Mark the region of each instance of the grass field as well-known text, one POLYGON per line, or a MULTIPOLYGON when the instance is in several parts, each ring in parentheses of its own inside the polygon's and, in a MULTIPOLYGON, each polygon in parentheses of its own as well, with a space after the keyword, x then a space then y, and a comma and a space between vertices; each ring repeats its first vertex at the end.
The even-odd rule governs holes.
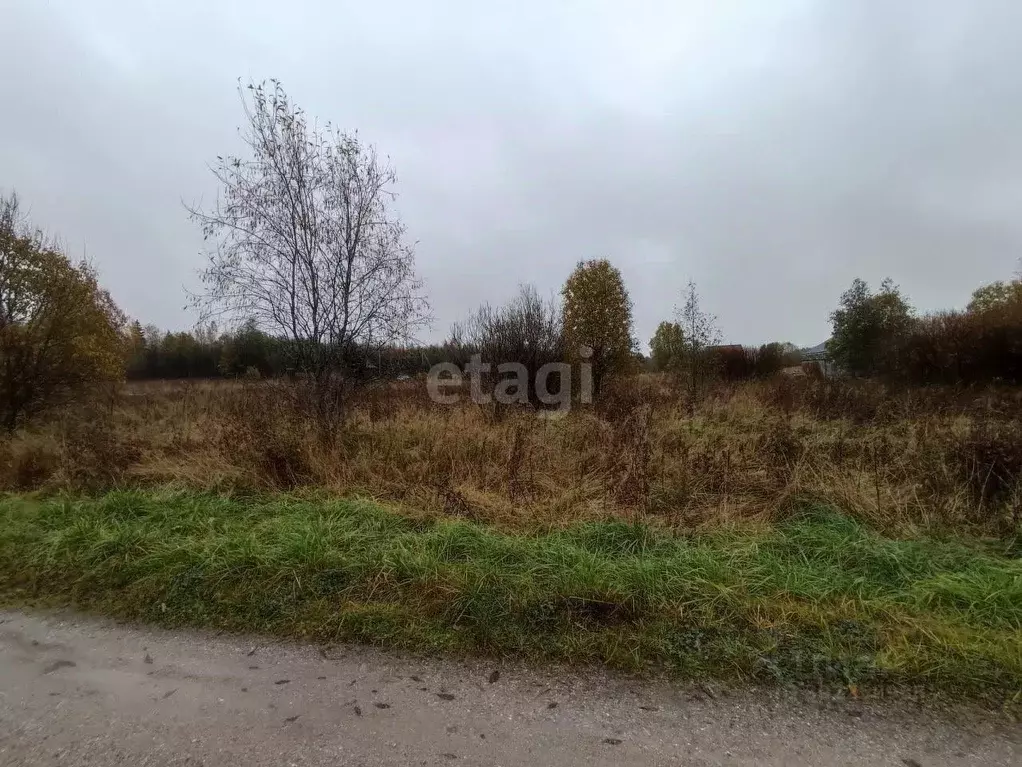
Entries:
POLYGON ((510 533, 467 521, 414 519, 371 502, 277 495, 243 499, 183 491, 119 491, 92 498, 9 496, 0 507, 0 583, 8 603, 66 605, 164 624, 251 630, 319 640, 356 640, 402 647, 604 663, 629 669, 661 668, 687 677, 806 682, 857 690, 904 684, 1009 698, 1022 692, 1022 560, 1001 544, 927 539, 891 540, 836 512, 813 506, 771 525, 683 534, 620 520, 580 523, 545 531, 510 533))
POLYGON ((561 419, 541 418, 527 409, 436 406, 416 380, 372 388, 359 395, 336 439, 324 441, 284 381, 130 384, 16 433, 0 443, 2 506, 0 584, 8 603, 68 605, 171 625, 209 626, 323 640, 352 639, 384 645, 604 663, 631 669, 663 668, 685 677, 815 683, 852 689, 907 685, 1007 699, 1022 697, 1022 393, 1013 388, 892 390, 876 383, 781 378, 713 389, 693 405, 663 377, 634 376, 561 419))
POLYGON ((322 444, 306 414, 292 405, 289 388, 281 383, 201 382, 129 384, 105 401, 69 411, 0 442, 0 489, 99 493, 113 488, 173 486, 228 494, 317 488, 338 495, 368 495, 398 505, 411 516, 456 517, 521 531, 614 517, 684 530, 783 518, 793 501, 830 505, 886 534, 901 536, 938 532, 1011 538, 1022 526, 1022 389, 892 389, 865 382, 779 380, 713 389, 690 411, 683 397, 657 376, 635 376, 603 395, 596 408, 577 409, 561 420, 540 419, 526 409, 497 410, 470 404, 447 408, 429 402, 423 383, 412 381, 368 390, 353 404, 350 416, 332 445, 322 444))

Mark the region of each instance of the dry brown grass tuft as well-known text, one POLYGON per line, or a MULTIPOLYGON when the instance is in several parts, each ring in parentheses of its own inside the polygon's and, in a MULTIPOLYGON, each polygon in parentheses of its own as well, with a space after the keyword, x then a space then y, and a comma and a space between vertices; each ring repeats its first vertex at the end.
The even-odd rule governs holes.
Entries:
POLYGON ((198 489, 238 492, 310 488, 337 494, 361 493, 384 499, 417 514, 455 516, 516 528, 551 527, 585 519, 646 517, 665 525, 695 527, 777 518, 805 498, 831 503, 883 530, 904 534, 922 527, 962 527, 988 534, 1010 534, 1019 528, 1022 462, 1022 398, 1015 390, 889 390, 877 385, 785 376, 770 381, 721 388, 707 395, 690 418, 686 404, 663 378, 645 375, 618 383, 595 408, 576 409, 563 419, 544 418, 529 410, 432 404, 421 381, 406 381, 372 389, 361 397, 342 433, 330 444, 319 438, 294 388, 283 382, 142 383, 125 386, 116 401, 101 408, 71 412, 44 426, 20 432, 0 446, 0 482, 8 489, 91 489, 172 483, 198 489))

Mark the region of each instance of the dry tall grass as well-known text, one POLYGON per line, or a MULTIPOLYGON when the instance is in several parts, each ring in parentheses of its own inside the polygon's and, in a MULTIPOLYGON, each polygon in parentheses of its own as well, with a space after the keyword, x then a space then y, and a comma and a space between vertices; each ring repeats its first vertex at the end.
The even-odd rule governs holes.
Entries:
POLYGON ((113 399, 67 413, 49 424, 20 432, 0 446, 0 483, 8 489, 98 489, 167 483, 233 493, 307 488, 338 494, 363 493, 387 500, 415 514, 459 516, 518 529, 557 526, 582 519, 643 518, 685 528, 774 519, 805 498, 827 502, 885 531, 904 535, 922 528, 957 528, 996 536, 1017 533, 1022 513, 1022 390, 892 390, 878 385, 785 377, 716 390, 699 403, 694 416, 663 378, 641 375, 620 383, 593 409, 577 409, 562 419, 543 418, 528 410, 504 410, 467 404, 451 408, 429 402, 424 384, 409 380, 368 391, 334 444, 324 444, 295 401, 293 388, 282 382, 143 383, 127 385, 113 399))

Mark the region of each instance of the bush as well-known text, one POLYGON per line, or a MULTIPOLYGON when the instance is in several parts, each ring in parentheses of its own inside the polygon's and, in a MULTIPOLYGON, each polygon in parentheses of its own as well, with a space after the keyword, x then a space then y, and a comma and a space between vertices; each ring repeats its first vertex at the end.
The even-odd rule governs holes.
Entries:
POLYGON ((1022 304, 1002 306, 980 312, 945 312, 928 317, 918 322, 899 350, 898 376, 913 384, 973 384, 999 381, 1014 384, 1022 383, 1022 304))
POLYGON ((756 348, 735 345, 712 347, 706 351, 712 361, 708 368, 727 381, 735 382, 753 379, 766 379, 776 375, 786 368, 799 365, 801 359, 797 350, 790 344, 783 344, 779 342, 772 342, 756 348))
POLYGON ((705 352, 710 361, 707 368, 726 381, 733 382, 751 379, 755 372, 756 355, 754 350, 738 345, 712 347, 705 352))
MULTIPOLYGON (((496 367, 503 363, 516 363, 522 365, 528 378, 528 394, 533 405, 540 405, 534 384, 539 369, 545 365, 565 361, 565 352, 560 311, 555 303, 543 300, 533 286, 522 285, 516 297, 502 307, 482 306, 464 323, 455 326, 453 334, 462 348, 461 354, 455 356, 467 359, 474 353, 481 355, 482 361, 491 365, 491 373, 487 376, 486 386, 492 387, 500 375, 496 367)), ((550 379, 549 386, 552 391, 558 391, 558 382, 550 379)))

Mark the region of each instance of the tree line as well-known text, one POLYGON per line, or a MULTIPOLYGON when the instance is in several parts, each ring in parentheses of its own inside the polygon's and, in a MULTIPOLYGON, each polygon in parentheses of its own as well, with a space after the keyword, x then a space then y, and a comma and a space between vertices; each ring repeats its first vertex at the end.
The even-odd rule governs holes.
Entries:
POLYGON ((831 316, 833 331, 827 349, 833 364, 847 375, 878 377, 914 385, 945 384, 1022 383, 1022 274, 1021 270, 1015 279, 997 282, 975 289, 967 308, 919 315, 893 281, 885 280, 876 292, 858 278, 840 298, 839 307, 831 316))
MULTIPOLYGON (((688 285, 672 318, 661 322, 649 342, 649 356, 642 356, 631 330, 631 303, 620 272, 604 258, 580 263, 557 297, 543 298, 534 285, 525 285, 504 305, 484 304, 453 326, 445 343, 396 345, 359 351, 354 367, 362 366, 370 377, 392 378, 423 373, 440 361, 464 367, 474 353, 486 360, 523 363, 530 376, 546 363, 570 360, 583 346, 593 350, 597 390, 606 377, 625 371, 648 370, 682 375, 693 392, 704 378, 734 381, 766 378, 803 363, 801 351, 789 342, 773 342, 754 347, 720 343, 715 318, 702 310, 695 284, 688 285)), ((921 384, 971 384, 998 381, 1022 383, 1022 276, 978 288, 965 310, 918 315, 897 286, 886 279, 875 292, 862 280, 854 281, 831 316, 832 336, 827 345, 827 361, 841 374, 921 384)), ((163 379, 205 377, 276 377, 294 371, 295 361, 283 339, 261 331, 251 319, 232 332, 163 333, 156 328, 131 325, 132 349, 126 375, 133 379, 163 379)))

